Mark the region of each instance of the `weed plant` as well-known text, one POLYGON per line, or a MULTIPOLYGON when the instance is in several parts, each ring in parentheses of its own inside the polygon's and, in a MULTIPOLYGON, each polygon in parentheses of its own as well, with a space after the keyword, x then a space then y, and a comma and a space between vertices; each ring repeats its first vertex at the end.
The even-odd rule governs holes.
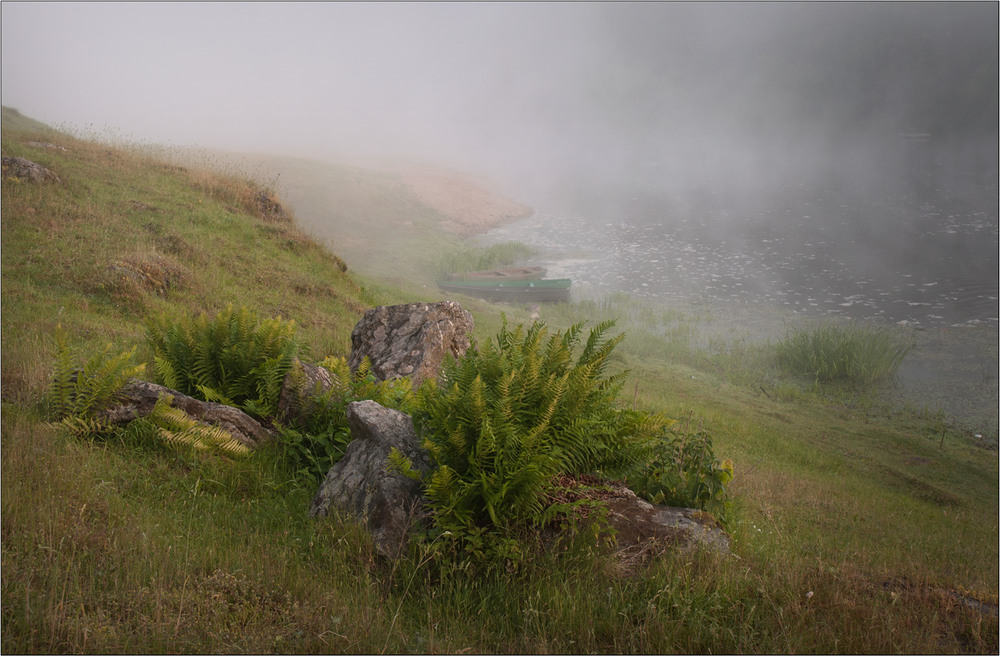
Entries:
POLYGON ((298 390, 299 405, 291 414, 297 419, 283 418, 283 424, 279 426, 280 446, 283 456, 302 485, 318 485, 332 466, 340 460, 352 438, 346 419, 346 408, 349 403, 361 400, 373 400, 386 407, 407 412, 412 411, 415 401, 409 378, 400 378, 383 381, 378 380, 371 371, 369 358, 364 358, 354 373, 350 371, 346 358, 330 355, 319 364, 329 372, 332 385, 325 390, 318 382, 313 389, 308 389, 301 363, 295 363, 290 373, 290 384, 298 390))
POLYGON ((661 434, 649 441, 645 448, 647 453, 642 462, 626 480, 632 490, 652 503, 661 505, 696 508, 709 512, 725 526, 729 525, 731 517, 731 505, 727 487, 734 477, 734 466, 731 458, 719 462, 715 457, 711 437, 703 430, 689 431, 690 419, 682 430, 677 421, 664 428, 661 434))

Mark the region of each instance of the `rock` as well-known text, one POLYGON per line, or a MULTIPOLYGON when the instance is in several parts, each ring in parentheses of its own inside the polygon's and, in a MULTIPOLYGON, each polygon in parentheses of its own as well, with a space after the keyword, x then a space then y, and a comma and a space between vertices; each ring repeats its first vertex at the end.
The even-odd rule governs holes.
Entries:
POLYGON ((66 147, 60 145, 56 145, 48 142, 30 141, 25 143, 26 145, 39 148, 45 148, 59 150, 65 152, 67 151, 66 147))
POLYGON ((472 315, 453 300, 430 304, 420 303, 391 306, 381 306, 367 311, 352 331, 352 349, 348 364, 354 372, 366 355, 370 360, 373 374, 381 380, 409 376, 415 388, 425 380, 436 376, 445 357, 450 354, 457 358, 462 356, 469 347, 473 323, 472 315))
POLYGON ((635 495, 632 491, 622 487, 618 497, 607 502, 609 526, 615 531, 616 548, 614 554, 616 567, 619 573, 627 575, 637 572, 639 567, 670 549, 679 548, 688 550, 703 549, 722 555, 730 554, 730 537, 711 514, 695 509, 653 505, 635 495))
POLYGON ((254 448, 272 437, 270 431, 244 412, 234 407, 212 402, 204 402, 163 386, 145 381, 134 379, 120 390, 117 404, 97 414, 96 419, 111 424, 126 424, 138 418, 148 416, 161 396, 167 394, 173 396, 172 406, 180 409, 201 423, 218 426, 230 433, 235 439, 250 448, 254 448))
POLYGON ((60 181, 57 175, 43 166, 24 158, 3 156, 2 159, 2 178, 14 178, 20 180, 27 180, 31 182, 58 182, 60 181))
MULTIPOLYGON (((634 492, 621 484, 586 475, 576 477, 560 476, 553 501, 567 503, 583 499, 600 502, 606 510, 607 527, 613 532, 615 568, 622 574, 633 574, 642 565, 671 549, 704 549, 723 555, 730 553, 730 537, 711 514, 695 509, 654 505, 636 496, 634 492)), ((577 513, 579 519, 589 521, 589 510, 577 513)))
POLYGON ((309 416, 316 404, 312 397, 324 394, 330 390, 334 384, 333 379, 329 371, 323 367, 302 362, 296 358, 293 363, 292 368, 286 376, 278 401, 277 411, 279 420, 291 426, 300 426, 304 424, 304 419, 309 416))
POLYGON ((366 523, 379 553, 393 560, 404 548, 410 526, 423 515, 420 483, 388 469, 388 456, 392 447, 396 447, 412 461, 415 470, 425 473, 431 468, 429 458, 421 448, 410 417, 404 413, 386 408, 373 401, 358 401, 347 405, 347 418, 353 439, 341 460, 331 468, 311 504, 310 515, 314 517, 328 516, 332 508, 353 516, 366 523))

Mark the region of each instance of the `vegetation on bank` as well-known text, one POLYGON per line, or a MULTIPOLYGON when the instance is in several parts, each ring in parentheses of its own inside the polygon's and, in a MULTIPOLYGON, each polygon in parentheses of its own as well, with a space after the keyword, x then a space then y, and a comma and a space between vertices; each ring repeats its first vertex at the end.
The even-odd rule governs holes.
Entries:
MULTIPOLYGON (((662 500, 687 484, 674 465, 697 436, 735 464, 728 486, 734 554, 728 558, 678 552, 660 559, 638 577, 620 577, 584 533, 511 569, 432 569, 444 538, 424 543, 392 566, 376 558, 370 538, 351 521, 308 519, 316 478, 336 452, 341 404, 350 397, 382 393, 387 403, 404 399, 407 389, 374 390, 363 372, 317 416, 317 425, 289 428, 298 436, 247 457, 175 448, 146 425, 81 438, 50 422, 43 401, 58 365, 57 327, 81 360, 127 353, 138 344, 135 361, 154 362, 144 317, 218 317, 230 305, 294 320, 298 357, 337 369, 350 347, 349 333, 365 309, 379 304, 437 299, 438 292, 356 278, 289 218, 260 205, 269 190, 237 177, 166 164, 139 151, 71 138, 3 109, 3 155, 25 156, 59 173, 62 183, 39 185, 3 180, 2 269, 2 646, 5 652, 206 652, 807 652, 996 652, 998 470, 996 458, 932 417, 887 411, 850 387, 803 385, 783 377, 771 352, 754 348, 700 349, 693 321, 624 298, 545 307, 545 322, 560 338, 584 317, 593 327, 615 318, 628 335, 606 355, 606 376, 633 371, 615 406, 681 419, 660 433, 664 446, 646 462, 659 464, 662 500)), ((500 309, 482 301, 461 299, 474 315, 479 342, 504 334, 500 309)), ((452 243, 416 240, 429 277, 452 243)), ((504 307, 510 325, 531 324, 529 308, 504 307)), ((412 199, 396 196, 394 206, 412 207, 412 199)))

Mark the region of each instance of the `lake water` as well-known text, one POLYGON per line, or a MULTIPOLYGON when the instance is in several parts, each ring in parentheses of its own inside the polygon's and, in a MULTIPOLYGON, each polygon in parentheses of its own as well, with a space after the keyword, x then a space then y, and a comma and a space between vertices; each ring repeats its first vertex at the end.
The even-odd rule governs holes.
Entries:
POLYGON ((543 210, 527 220, 495 229, 484 237, 487 242, 518 240, 538 248, 549 277, 571 277, 575 298, 596 298, 612 292, 625 292, 638 298, 764 304, 814 316, 834 315, 934 326, 979 325, 997 326, 1000 309, 998 302, 998 225, 995 185, 975 202, 940 191, 930 197, 885 195, 866 198, 827 189, 802 187, 750 200, 718 198, 706 191, 684 195, 642 191, 609 200, 597 198, 601 190, 591 190, 572 210, 555 213, 543 210))

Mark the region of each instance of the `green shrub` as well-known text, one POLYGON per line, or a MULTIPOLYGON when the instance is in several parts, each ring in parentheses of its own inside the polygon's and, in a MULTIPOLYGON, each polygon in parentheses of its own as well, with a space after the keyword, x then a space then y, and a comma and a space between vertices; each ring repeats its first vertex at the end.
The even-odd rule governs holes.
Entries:
POLYGON ((409 412, 414 399, 409 378, 379 381, 370 370, 370 362, 366 357, 352 375, 345 358, 330 356, 319 364, 330 372, 333 385, 329 390, 303 390, 302 368, 294 365, 291 370, 292 384, 300 388, 300 397, 310 408, 296 425, 279 427, 279 433, 285 456, 290 462, 298 480, 318 485, 330 468, 339 461, 352 438, 346 421, 346 406, 351 402, 369 399, 391 408, 409 412))
POLYGON ((156 372, 161 383, 180 392, 204 400, 236 406, 258 417, 274 415, 282 385, 296 353, 295 323, 278 318, 261 320, 254 312, 242 306, 238 311, 230 305, 210 320, 205 312, 196 317, 170 318, 165 313, 146 321, 146 339, 153 352, 156 372))
POLYGON ((845 379, 854 383, 869 384, 895 375, 903 359, 913 347, 912 343, 904 344, 899 342, 884 328, 851 324, 824 323, 818 326, 793 330, 776 346, 779 363, 789 371, 814 376, 817 381, 824 382, 845 379))
MULTIPOLYGON (((604 338, 614 322, 605 322, 593 328, 579 357, 572 356, 584 324, 577 324, 546 339, 546 328, 539 323, 509 331, 505 317, 496 340, 468 351, 460 360, 445 362, 438 384, 430 380, 421 387, 414 420, 434 467, 423 483, 437 530, 449 532, 474 555, 515 560, 519 557, 518 541, 512 536, 519 527, 544 524, 555 517, 546 504, 556 473, 617 473, 632 464, 643 440, 666 422, 660 416, 619 408, 615 400, 627 372, 603 376, 610 354, 623 337, 604 338)), ((409 464, 396 452, 394 464, 403 471, 409 464)))

